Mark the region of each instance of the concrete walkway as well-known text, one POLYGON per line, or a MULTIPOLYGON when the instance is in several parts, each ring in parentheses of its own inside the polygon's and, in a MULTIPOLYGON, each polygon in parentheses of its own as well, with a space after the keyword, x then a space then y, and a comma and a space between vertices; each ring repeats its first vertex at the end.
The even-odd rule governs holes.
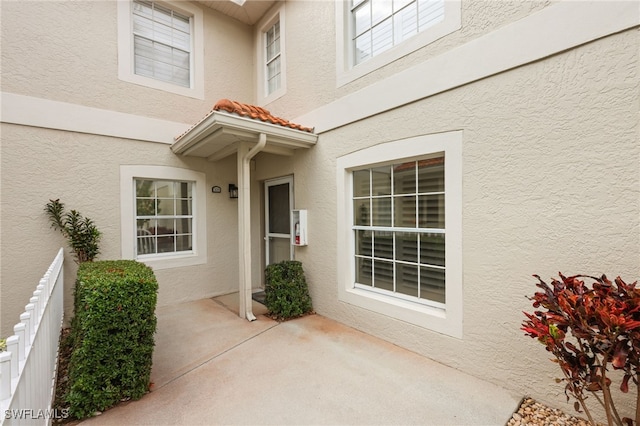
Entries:
POLYGON ((330 424, 343 425, 384 424, 421 425, 504 425, 520 401, 500 388, 318 315, 313 315, 280 324, 260 314, 253 323, 241 319, 233 312, 236 295, 214 300, 210 299, 159 308, 151 392, 138 401, 126 402, 82 423, 83 425, 164 424, 187 425, 203 424, 292 425, 330 424))

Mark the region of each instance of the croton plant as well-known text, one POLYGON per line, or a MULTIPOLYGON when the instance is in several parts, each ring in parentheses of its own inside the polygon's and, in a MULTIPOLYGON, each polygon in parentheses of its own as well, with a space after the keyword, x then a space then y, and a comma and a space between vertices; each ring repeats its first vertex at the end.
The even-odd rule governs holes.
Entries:
POLYGON ((578 412, 581 406, 592 425, 596 424, 584 401, 591 394, 603 405, 609 425, 634 425, 634 420, 618 414, 611 392, 612 380, 610 376, 611 368, 622 372, 619 387, 623 393, 629 392, 630 383, 635 384, 636 398, 635 424, 640 425, 640 289, 635 288, 637 283, 627 284, 619 277, 612 282, 604 275, 599 278, 581 275, 566 277, 560 274, 560 280, 554 279, 548 285, 539 276, 534 275, 538 280, 537 286, 540 290, 530 297, 536 310, 532 313, 524 313, 528 319, 523 321, 522 328, 526 335, 538 340, 553 354, 562 371, 564 377, 555 381, 566 383, 565 392, 568 401, 572 395, 575 399, 575 407, 578 412), (585 284, 585 279, 590 281, 590 285, 585 284))

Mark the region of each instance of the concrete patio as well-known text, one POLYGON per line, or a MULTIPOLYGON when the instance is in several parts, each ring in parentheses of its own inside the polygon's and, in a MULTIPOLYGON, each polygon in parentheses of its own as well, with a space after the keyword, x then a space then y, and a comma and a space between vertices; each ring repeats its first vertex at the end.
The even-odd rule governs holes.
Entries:
POLYGON ((138 401, 127 402, 81 424, 85 425, 160 424, 253 424, 260 425, 305 424, 504 425, 519 404, 519 399, 500 388, 318 315, 313 315, 280 324, 264 316, 265 308, 254 301, 254 312, 259 319, 251 323, 236 316, 238 294, 226 296, 159 308, 151 392, 138 401))

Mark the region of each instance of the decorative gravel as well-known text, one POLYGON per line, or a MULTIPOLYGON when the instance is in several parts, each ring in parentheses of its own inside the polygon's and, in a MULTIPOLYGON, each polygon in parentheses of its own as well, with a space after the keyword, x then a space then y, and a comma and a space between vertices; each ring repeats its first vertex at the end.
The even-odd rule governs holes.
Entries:
POLYGON ((536 426, 554 426, 558 425, 577 426, 590 426, 587 420, 566 414, 560 410, 550 408, 527 397, 523 401, 518 410, 514 413, 512 417, 506 424, 508 426, 523 426, 527 425, 536 426))

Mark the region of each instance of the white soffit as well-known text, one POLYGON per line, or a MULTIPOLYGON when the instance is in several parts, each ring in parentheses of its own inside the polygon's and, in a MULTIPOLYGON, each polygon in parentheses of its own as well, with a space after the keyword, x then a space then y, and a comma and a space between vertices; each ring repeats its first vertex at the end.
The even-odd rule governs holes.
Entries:
POLYGON ((201 4, 209 8, 213 9, 248 25, 253 25, 268 11, 275 2, 270 0, 197 0, 197 3, 201 4))
POLYGON ((301 148, 310 148, 316 144, 318 138, 316 134, 256 120, 221 111, 213 111, 185 133, 177 138, 171 149, 175 154, 205 158, 211 161, 215 161, 235 153, 239 142, 249 142, 257 145, 260 134, 265 134, 267 139, 267 146, 261 151, 281 155, 293 155, 293 150, 301 148))

